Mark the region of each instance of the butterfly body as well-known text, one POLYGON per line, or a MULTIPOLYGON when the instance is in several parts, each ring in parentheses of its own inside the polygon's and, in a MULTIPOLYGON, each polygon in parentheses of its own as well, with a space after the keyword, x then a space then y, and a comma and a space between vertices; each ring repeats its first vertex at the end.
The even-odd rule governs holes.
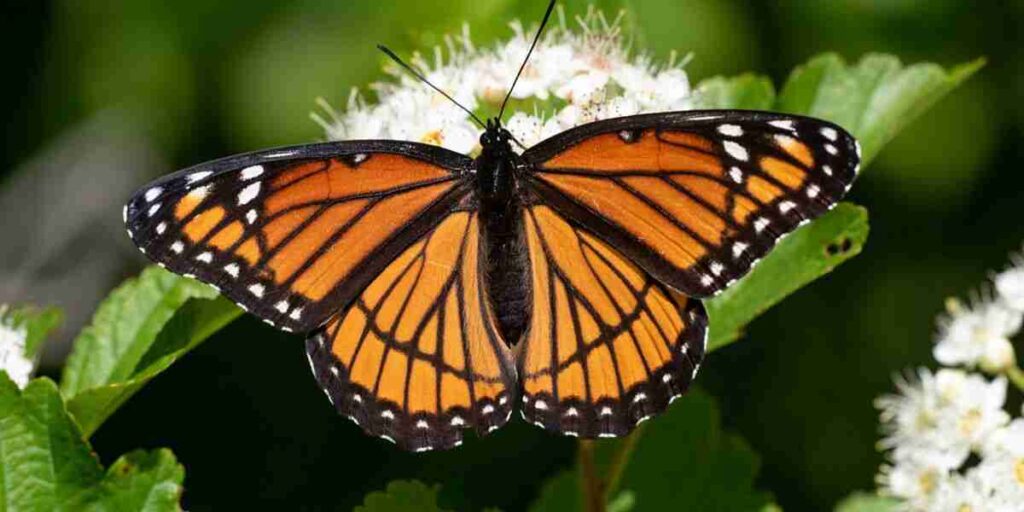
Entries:
POLYGON ((183 170, 145 186, 129 200, 124 213, 129 235, 147 256, 172 271, 208 282, 249 312, 283 330, 307 333, 306 353, 316 379, 336 409, 371 434, 416 451, 458 446, 466 428, 485 435, 506 423, 517 407, 526 420, 552 432, 587 438, 620 436, 664 409, 690 386, 703 360, 709 319, 700 299, 718 293, 749 271, 783 236, 834 206, 850 188, 859 167, 859 145, 835 124, 811 118, 753 111, 686 111, 608 119, 575 127, 517 154, 498 120, 487 124, 476 159, 428 144, 394 141, 347 141, 287 147, 225 158, 183 170))
POLYGON ((490 299, 497 313, 498 326, 505 340, 518 340, 524 330, 527 317, 527 302, 529 293, 528 262, 522 244, 523 236, 520 218, 523 203, 518 185, 518 176, 526 171, 525 164, 511 146, 511 136, 501 125, 499 120, 491 119, 480 139, 481 151, 475 162, 479 207, 486 248, 486 274, 490 299))

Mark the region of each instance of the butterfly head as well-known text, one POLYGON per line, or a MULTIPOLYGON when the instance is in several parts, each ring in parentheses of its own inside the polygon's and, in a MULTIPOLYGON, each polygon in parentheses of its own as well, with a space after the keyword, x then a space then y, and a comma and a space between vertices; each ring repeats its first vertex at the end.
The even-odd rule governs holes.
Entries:
POLYGON ((480 143, 485 151, 504 154, 506 152, 511 153, 511 142, 513 139, 510 133, 501 124, 499 118, 493 118, 488 120, 485 127, 485 131, 481 134, 480 143))

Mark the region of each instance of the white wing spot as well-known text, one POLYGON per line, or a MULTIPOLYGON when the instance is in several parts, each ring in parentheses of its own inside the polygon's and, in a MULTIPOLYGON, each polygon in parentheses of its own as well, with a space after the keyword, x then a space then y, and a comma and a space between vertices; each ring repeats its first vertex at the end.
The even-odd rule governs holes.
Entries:
POLYGON ((235 263, 230 263, 222 269, 231 276, 237 278, 239 274, 239 266, 235 263))
POLYGON ((689 346, 685 344, 683 344, 680 349, 680 351, 682 355, 686 355, 687 354, 689 350, 689 346))
POLYGON ((389 410, 385 410, 380 413, 381 418, 389 419, 389 420, 394 418, 394 413, 389 410))
POLYGON ((824 127, 819 131, 825 138, 831 141, 837 141, 838 134, 836 130, 830 127, 824 127))
POLYGON ((212 175, 212 171, 202 171, 190 174, 186 178, 188 184, 192 184, 202 180, 206 178, 211 175, 212 175))
POLYGON ((299 320, 301 316, 302 310, 302 308, 296 308, 289 314, 289 318, 293 319, 294 320, 299 320))
POLYGON ((151 202, 158 198, 161 193, 164 190, 160 187, 153 187, 146 191, 144 197, 147 202, 151 202))
POLYGON ((542 400, 538 399, 535 404, 534 407, 539 410, 547 410, 547 404, 542 400))
POLYGON ((770 223, 770 221, 764 217, 760 217, 754 221, 754 225, 755 231, 758 233, 762 232, 770 223))
POLYGON ((205 263, 211 263, 213 258, 213 254, 208 251, 200 254, 196 256, 195 260, 205 263))
POLYGON ((833 171, 829 165, 823 165, 822 168, 823 171, 826 175, 831 176, 833 175, 833 171))
POLYGON ((162 235, 166 230, 167 225, 166 222, 160 222, 156 227, 156 232, 158 235, 162 235))
POLYGON ((795 130, 794 124, 792 120, 776 120, 768 123, 777 128, 788 130, 795 130))
POLYGON ((731 137, 738 137, 742 136, 744 132, 740 126, 731 124, 723 124, 718 127, 718 131, 722 134, 731 137))
POLYGON ((257 283, 252 285, 247 288, 252 294, 258 298, 263 297, 264 287, 262 284, 257 283))
POLYGON ((645 394, 641 392, 634 397, 633 401, 634 403, 638 403, 643 401, 647 399, 646 394, 645 394))
POLYGON ((861 157, 861 146, 859 142, 859 141, 854 140, 855 146, 855 148, 856 154, 859 160, 861 157))
POLYGON ((246 219, 249 224, 252 224, 256 222, 258 215, 256 210, 254 209, 250 209, 246 214, 246 219))
POLYGON ((741 145, 732 141, 724 141, 723 146, 726 152, 735 159, 742 161, 747 161, 749 157, 747 150, 741 145))
POLYGON ((364 162, 368 157, 365 153, 358 153, 353 156, 353 161, 356 165, 357 164, 364 162))
POLYGON ((578 415, 578 410, 574 407, 569 407, 565 413, 564 415, 568 417, 577 417, 578 415))
POLYGON ((720 275, 724 269, 724 267, 721 263, 716 261, 710 264, 710 269, 712 273, 716 276, 720 275))
POLYGON ((612 415, 612 411, 610 407, 606 406, 601 409, 600 414, 603 416, 610 416, 612 415))
POLYGON ((748 244, 741 242, 736 242, 733 246, 732 250, 734 258, 739 258, 740 255, 749 247, 748 244))
POLYGON ((667 383, 671 381, 672 379, 672 375, 667 373, 663 375, 662 380, 665 383, 667 383))
POLYGON ((506 396, 501 396, 499 400, 499 404, 501 405, 505 405, 506 404, 508 400, 506 396))
POLYGON ((730 168, 729 174, 733 181, 737 183, 742 183, 743 179, 743 172, 739 168, 734 166, 730 168))
POLYGON ((331 366, 330 369, 331 373, 336 377, 340 376, 339 375, 339 369, 335 366, 331 366))
POLYGON ((248 167, 244 168, 240 173, 242 180, 249 180, 258 177, 262 175, 264 171, 263 165, 255 165, 248 167))
POLYGON ((807 193, 807 197, 812 199, 818 196, 820 192, 820 188, 816 185, 812 184, 808 186, 806 193, 807 193))
POLYGON ((428 423, 424 420, 421 420, 417 421, 416 426, 419 429, 428 429, 430 428, 428 423))
POLYGON ((159 210, 161 206, 161 203, 156 203, 149 208, 147 213, 149 217, 153 217, 159 210))
POLYGON ((493 405, 487 404, 489 405, 485 405, 482 409, 482 414, 486 414, 485 415, 493 413, 494 409, 493 405))
POLYGON ((784 214, 790 211, 797 206, 791 201, 782 201, 779 205, 779 211, 784 214))
POLYGON ((127 204, 123 206, 122 213, 122 218, 124 223, 127 223, 128 211, 128 206, 127 204))
POLYGON ((453 416, 450 422, 451 426, 461 426, 465 424, 465 422, 463 418, 459 416, 453 416))
POLYGON ((175 253, 179 254, 183 251, 184 247, 183 243, 180 241, 175 241, 170 247, 171 251, 175 253))
POLYGON ((701 285, 707 287, 713 284, 714 280, 710 275, 704 274, 701 278, 701 285))
POLYGON ((827 152, 831 155, 837 155, 838 151, 836 147, 834 145, 830 144, 825 144, 824 147, 827 152))
POLYGON ((237 197, 239 205, 244 205, 250 202, 258 196, 261 186, 261 182, 256 182, 247 186, 240 191, 237 197))
POLYGON ((363 399, 362 398, 359 394, 353 394, 352 396, 352 400, 357 403, 362 403, 363 399))
POLYGON ((287 301, 282 300, 282 301, 277 302, 275 305, 275 309, 281 313, 283 314, 287 312, 289 308, 289 305, 287 301))
POLYGON ((200 201, 206 197, 211 189, 212 186, 208 184, 194 189, 186 195, 196 201, 200 201))
POLYGON ((397 444, 397 442, 391 437, 387 435, 382 434, 381 436, 380 434, 380 438, 392 443, 393 444, 397 444))

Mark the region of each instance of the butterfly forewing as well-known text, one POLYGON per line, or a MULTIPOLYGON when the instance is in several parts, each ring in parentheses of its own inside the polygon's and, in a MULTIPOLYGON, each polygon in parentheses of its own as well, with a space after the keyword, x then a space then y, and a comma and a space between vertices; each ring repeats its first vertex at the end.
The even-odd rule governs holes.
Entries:
POLYGON ((547 205, 530 206, 523 216, 532 280, 531 320, 520 349, 519 372, 523 388, 523 414, 526 419, 546 429, 586 438, 626 435, 638 423, 665 409, 669 403, 687 389, 704 356, 708 320, 700 301, 681 296, 673 297, 670 291, 604 241, 573 224, 547 205))
POLYGON ((591 123, 552 137, 527 151, 523 156, 533 169, 528 178, 531 188, 546 202, 618 248, 657 279, 693 297, 714 295, 743 275, 787 233, 831 208, 849 190, 858 169, 859 149, 854 139, 837 125, 814 119, 758 112, 734 111, 696 111, 634 116, 591 123))
POLYGON ((395 442, 401 447, 416 451, 451 447, 461 442, 463 429, 472 428, 484 435, 507 422, 516 398, 515 375, 511 355, 495 325, 493 313, 483 283, 478 215, 470 211, 459 211, 448 216, 441 224, 402 253, 370 284, 348 308, 312 334, 307 341, 307 350, 315 375, 338 410, 361 426, 366 432, 395 442))
POLYGON ((471 159, 440 148, 410 143, 343 142, 285 148, 223 159, 181 171, 153 183, 136 193, 124 210, 129 235, 148 257, 174 271, 210 283, 245 309, 286 330, 307 331, 316 327, 350 301, 391 259, 439 221, 471 189, 467 186, 471 159))

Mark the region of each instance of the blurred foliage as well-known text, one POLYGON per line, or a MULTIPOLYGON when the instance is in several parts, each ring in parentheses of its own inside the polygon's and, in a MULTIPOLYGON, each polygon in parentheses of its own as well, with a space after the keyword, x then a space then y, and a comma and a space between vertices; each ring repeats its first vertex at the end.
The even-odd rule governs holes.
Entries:
MULTIPOLYGON (((990 64, 969 83, 897 136, 851 193, 872 212, 872 238, 865 253, 814 286, 792 296, 747 328, 746 341, 712 353, 699 379, 721 407, 724 426, 745 438, 763 460, 756 487, 771 490, 786 510, 826 510, 855 488, 869 488, 879 461, 873 396, 890 389, 890 372, 928 360, 932 322, 943 297, 969 287, 1024 237, 1019 205, 1024 203, 1024 175, 1018 173, 1024 152, 1024 62, 1018 33, 1024 17, 1021 6, 960 0, 834 1, 601 0, 594 3, 611 13, 623 7, 636 46, 665 59, 672 50, 694 56, 686 68, 709 100, 725 105, 762 105, 771 83, 781 84, 792 67, 828 50, 851 60, 870 52, 888 52, 908 61, 938 61, 943 67, 985 55, 990 64), (701 79, 748 70, 767 74, 716 80, 701 79)), ((374 43, 386 42, 400 52, 426 51, 468 20, 478 45, 508 35, 506 22, 516 16, 531 24, 543 8, 537 1, 453 1, 441 7, 411 0, 387 2, 288 1, 51 0, 8 4, 0 28, 8 73, 19 79, 3 81, 0 114, 5 133, 0 160, 0 187, 7 171, 71 124, 112 108, 131 118, 177 168, 246 149, 319 139, 323 135, 307 116, 317 95, 341 106, 351 88, 381 78, 374 43)), ((302 508, 331 503, 344 510, 362 502, 365 493, 400 478, 443 484, 437 499, 445 509, 476 510, 499 503, 506 511, 525 508, 545 480, 571 465, 574 444, 516 422, 482 443, 471 440, 457 452, 414 457, 365 439, 358 428, 340 420, 317 391, 295 340, 247 318, 222 331, 147 386, 92 437, 98 453, 107 460, 136 446, 171 446, 190 469, 186 502, 192 510, 237 507, 240 499, 302 508), (228 421, 196 421, 213 414, 228 421)), ((199 328, 177 339, 155 341, 125 379, 148 367, 204 336, 199 328)), ((569 16, 584 11, 587 1, 564 1, 569 16)), ((75 257, 75 241, 68 241, 67 258, 75 257)), ((183 315, 204 301, 186 302, 183 315)), ((110 216, 119 216, 120 204, 110 204, 110 216)))
POLYGON ((31 359, 36 359, 48 334, 60 325, 63 315, 59 309, 51 307, 42 309, 26 306, 11 308, 5 305, 0 305, 0 325, 16 331, 25 330, 24 357, 31 359))
POLYGON ((362 505, 355 508, 355 512, 409 512, 413 511, 434 512, 443 512, 437 504, 439 486, 429 487, 420 482, 412 481, 396 481, 388 484, 386 490, 374 492, 367 495, 362 505))
POLYGON ((899 501, 896 499, 860 492, 851 495, 840 502, 835 509, 835 512, 895 512, 902 509, 899 501))
POLYGON ((0 370, 0 479, 5 483, 0 488, 0 508, 7 510, 41 511, 64 510, 119 511, 144 511, 151 512, 179 510, 184 470, 175 460, 169 450, 130 453, 120 458, 105 472, 66 410, 54 382, 44 378, 34 380, 22 391, 0 370))

